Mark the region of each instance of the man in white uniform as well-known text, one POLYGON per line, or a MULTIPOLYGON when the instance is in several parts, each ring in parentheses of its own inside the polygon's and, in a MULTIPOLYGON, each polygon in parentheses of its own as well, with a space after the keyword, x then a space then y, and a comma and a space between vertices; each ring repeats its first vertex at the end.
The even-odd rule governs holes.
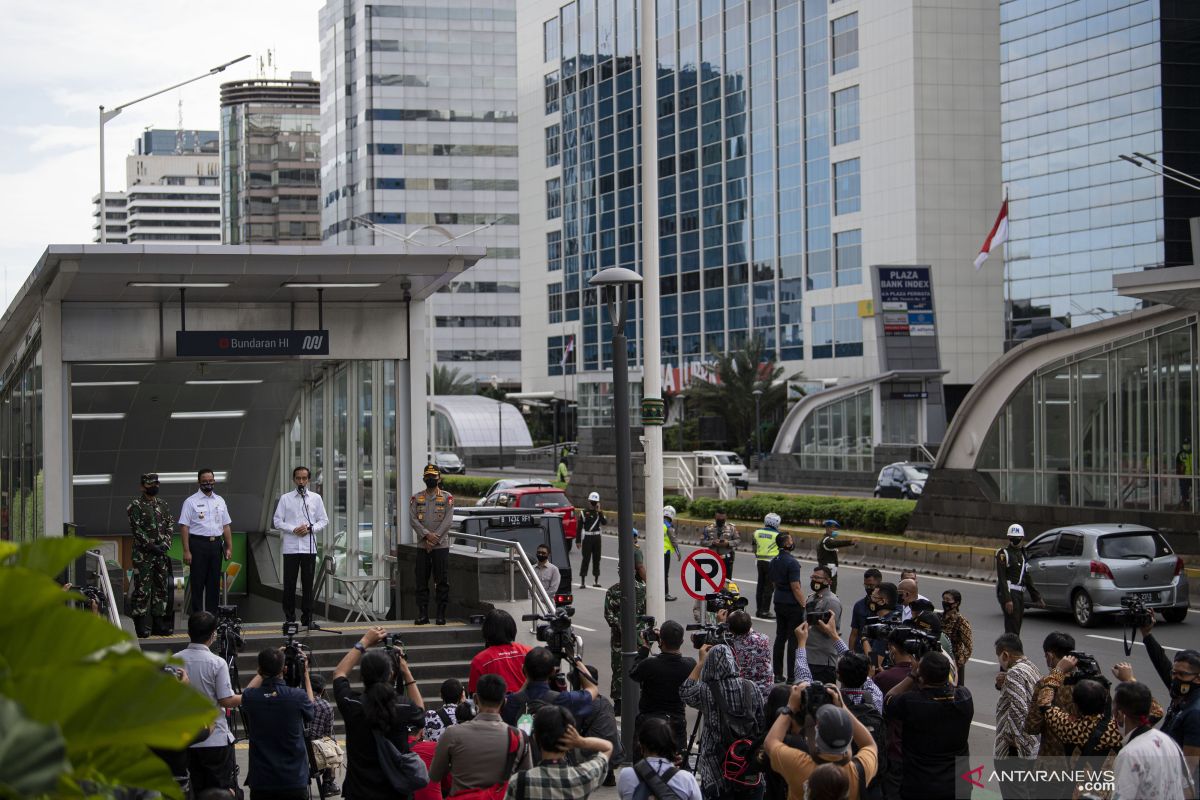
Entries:
POLYGON ((199 490, 184 501, 179 518, 184 563, 191 565, 191 602, 189 612, 204 610, 216 615, 219 602, 219 582, 223 555, 226 561, 232 556, 231 520, 225 500, 215 493, 215 475, 209 468, 198 471, 199 490))
POLYGON ((310 474, 308 467, 300 466, 293 469, 293 480, 297 489, 281 495, 273 517, 273 527, 281 533, 284 568, 282 605, 287 622, 295 621, 295 583, 299 573, 302 589, 302 623, 310 630, 320 630, 312 615, 314 570, 317 550, 317 534, 327 526, 329 522, 321 496, 307 490, 310 474))

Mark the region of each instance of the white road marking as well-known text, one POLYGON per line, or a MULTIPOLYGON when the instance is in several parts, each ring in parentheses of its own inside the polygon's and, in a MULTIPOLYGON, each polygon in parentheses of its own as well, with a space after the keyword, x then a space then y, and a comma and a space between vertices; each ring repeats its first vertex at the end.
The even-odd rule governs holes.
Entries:
MULTIPOLYGON (((1123 643, 1123 640, 1118 638, 1092 634, 1085 635, 1090 638, 1114 642, 1123 643)), ((1161 645, 1164 650, 1174 651, 1178 652, 1184 648, 1170 647, 1172 646, 1161 645)), ((1138 641, 1134 644, 1144 647, 1145 645, 1141 641, 1138 641)))
POLYGON ((998 662, 991 661, 973 658, 967 659, 971 662, 987 665, 994 666, 998 666, 998 662))
POLYGON ((972 721, 970 725, 976 726, 987 729, 992 731, 996 731, 996 726, 981 722, 976 721, 972 721))
POLYGON ((595 633, 597 629, 590 628, 582 625, 578 623, 572 622, 573 627, 589 632, 595 633))

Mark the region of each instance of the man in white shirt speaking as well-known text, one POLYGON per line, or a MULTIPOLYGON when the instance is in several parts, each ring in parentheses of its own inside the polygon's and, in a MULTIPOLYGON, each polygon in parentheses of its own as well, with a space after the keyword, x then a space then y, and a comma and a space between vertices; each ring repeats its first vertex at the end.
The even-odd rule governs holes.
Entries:
POLYGON ((204 610, 216 615, 219 602, 219 580, 223 555, 226 561, 232 556, 231 520, 226 503, 215 491, 215 473, 208 468, 198 471, 199 490, 184 501, 179 518, 184 563, 191 566, 190 578, 191 594, 190 612, 204 610))
POLYGON ((297 489, 281 495, 273 517, 273 527, 281 533, 284 568, 282 603, 286 621, 295 622, 295 587, 297 576, 301 578, 302 596, 302 622, 308 630, 319 630, 320 626, 313 620, 313 581, 317 550, 317 534, 327 526, 329 521, 321 496, 307 490, 311 472, 307 467, 299 466, 293 469, 293 480, 297 489))

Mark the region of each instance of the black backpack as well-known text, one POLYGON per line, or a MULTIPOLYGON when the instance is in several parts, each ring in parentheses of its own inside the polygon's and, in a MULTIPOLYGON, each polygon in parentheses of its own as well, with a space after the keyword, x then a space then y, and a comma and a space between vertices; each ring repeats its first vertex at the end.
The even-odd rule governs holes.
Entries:
MULTIPOLYGON (((558 691, 549 690, 540 697, 535 699, 528 698, 527 694, 524 689, 509 696, 509 700, 516 700, 519 706, 517 717, 527 714, 534 717, 538 711, 547 706, 553 705, 559 695, 558 691)), ((531 733, 525 735, 531 750, 531 757, 534 764, 540 763, 541 757, 540 748, 537 744, 536 740, 531 733)), ((517 727, 515 719, 513 727, 517 727)))
POLYGON ((721 689, 720 681, 709 682, 708 686, 718 710, 718 723, 720 734, 719 750, 723 755, 723 779, 729 782, 747 787, 758 787, 762 781, 761 766, 754 756, 755 747, 760 734, 753 710, 753 700, 758 688, 748 680, 738 678, 744 712, 740 714, 733 714, 721 689))
POLYGON ((634 800, 647 800, 652 797, 658 800, 681 800, 678 794, 668 786, 670 781, 679 770, 673 766, 660 775, 646 760, 642 759, 633 765, 634 772, 638 776, 640 783, 633 795, 634 800))
MULTIPOLYGON (((877 748, 878 758, 877 770, 875 776, 868 784, 865 792, 859 795, 867 800, 878 800, 882 797, 881 778, 885 771, 887 763, 887 738, 886 725, 881 714, 864 694, 863 701, 859 703, 847 702, 846 707, 850 712, 871 734, 877 748)), ((859 748, 855 745, 852 752, 857 753, 859 748)))

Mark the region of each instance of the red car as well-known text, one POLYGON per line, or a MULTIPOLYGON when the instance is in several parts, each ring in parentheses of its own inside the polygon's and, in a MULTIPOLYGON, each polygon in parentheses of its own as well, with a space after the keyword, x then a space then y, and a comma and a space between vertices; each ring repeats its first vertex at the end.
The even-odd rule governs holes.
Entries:
POLYGON ((491 506, 501 505, 516 509, 536 509, 555 514, 561 517, 565 540, 573 541, 577 535, 577 512, 563 491, 552 486, 538 485, 509 486, 494 492, 485 498, 484 505, 491 506))

